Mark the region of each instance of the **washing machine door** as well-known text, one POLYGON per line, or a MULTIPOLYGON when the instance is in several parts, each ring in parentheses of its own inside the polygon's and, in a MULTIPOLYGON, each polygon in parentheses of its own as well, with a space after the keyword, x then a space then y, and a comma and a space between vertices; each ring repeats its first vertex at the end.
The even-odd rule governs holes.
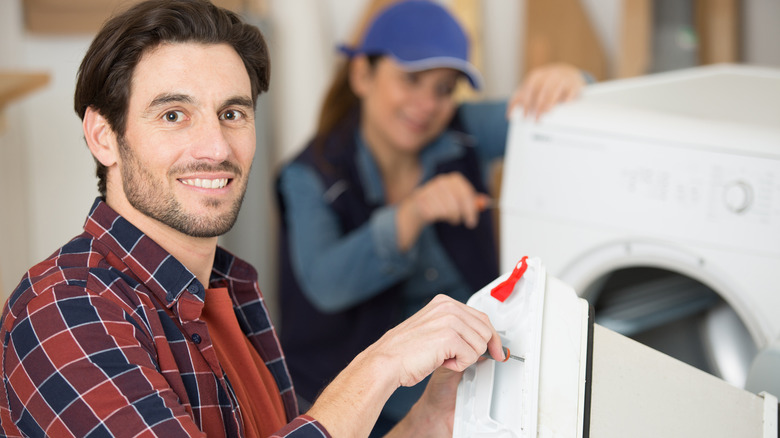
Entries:
POLYGON ((597 323, 721 378, 738 387, 745 387, 748 372, 759 347, 750 330, 760 333, 760 327, 737 291, 733 289, 727 275, 701 258, 668 242, 644 240, 627 240, 609 243, 579 255, 559 273, 561 279, 574 287, 580 295, 594 305, 597 323))

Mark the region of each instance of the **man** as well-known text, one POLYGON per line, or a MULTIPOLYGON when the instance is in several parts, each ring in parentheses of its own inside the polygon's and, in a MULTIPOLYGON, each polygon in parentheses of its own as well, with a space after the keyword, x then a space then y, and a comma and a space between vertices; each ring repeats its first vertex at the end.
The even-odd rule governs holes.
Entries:
POLYGON ((327 387, 306 414, 299 416, 286 365, 251 267, 217 246, 217 237, 233 226, 245 191, 255 147, 254 110, 257 97, 268 88, 269 71, 267 47, 259 31, 204 0, 163 0, 142 3, 109 21, 97 35, 80 66, 74 105, 83 122, 85 140, 97 163, 101 197, 94 202, 82 234, 30 270, 8 300, 0 324, 4 389, 0 394, 0 429, 4 436, 367 436, 384 402, 399 385, 413 385, 434 371, 426 394, 390 434, 396 436, 451 435, 456 385, 461 371, 488 349, 495 359, 503 359, 499 338, 485 315, 441 296, 358 355, 327 387))

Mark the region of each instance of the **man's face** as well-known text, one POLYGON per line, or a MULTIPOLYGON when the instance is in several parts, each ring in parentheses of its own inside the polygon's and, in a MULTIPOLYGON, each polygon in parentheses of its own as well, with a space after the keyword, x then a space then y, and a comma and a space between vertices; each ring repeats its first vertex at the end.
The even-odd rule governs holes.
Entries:
POLYGON ((191 43, 163 44, 145 54, 135 69, 128 108, 126 135, 118 140, 120 156, 119 165, 123 195, 131 207, 145 216, 190 236, 199 237, 215 237, 228 231, 235 222, 246 188, 255 148, 254 110, 249 77, 239 55, 229 45, 206 45, 191 43))

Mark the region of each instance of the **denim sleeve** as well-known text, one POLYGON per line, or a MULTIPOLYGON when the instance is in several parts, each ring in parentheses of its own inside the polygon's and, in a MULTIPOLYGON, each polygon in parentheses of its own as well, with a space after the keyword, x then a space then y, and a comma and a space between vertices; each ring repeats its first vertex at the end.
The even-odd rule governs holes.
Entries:
POLYGON ((279 187, 285 206, 285 214, 292 267, 303 292, 315 307, 324 312, 337 312, 348 308, 377 295, 409 275, 417 257, 418 249, 414 247, 402 254, 397 246, 396 209, 394 205, 378 208, 366 223, 348 233, 343 232, 336 214, 324 199, 325 188, 313 170, 303 164, 293 163, 282 170, 279 187))
MULTIPOLYGON (((467 132, 475 137, 478 143, 477 153, 482 163, 486 165, 499 158, 503 158, 507 140, 508 122, 506 115, 508 100, 489 100, 487 101, 466 102, 459 107, 459 114, 467 132)), ((588 71, 580 70, 586 85, 597 82, 594 76, 588 71)))
POLYGON ((458 113, 467 132, 477 140, 477 154, 483 164, 488 164, 494 160, 503 157, 506 145, 508 128, 508 121, 506 117, 507 101, 485 101, 481 102, 465 103, 459 107, 458 113))

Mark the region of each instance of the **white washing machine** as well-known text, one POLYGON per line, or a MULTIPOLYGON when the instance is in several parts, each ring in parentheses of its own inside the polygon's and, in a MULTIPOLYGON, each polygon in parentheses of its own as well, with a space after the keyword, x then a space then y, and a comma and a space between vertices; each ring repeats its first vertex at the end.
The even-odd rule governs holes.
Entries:
POLYGON ((590 85, 578 101, 560 106, 537 122, 524 120, 517 114, 512 123, 504 166, 500 212, 501 270, 506 273, 525 254, 539 257, 552 275, 566 282, 595 307, 596 322, 735 384, 755 391, 780 388, 780 376, 751 377, 751 366, 769 349, 775 348, 774 358, 780 358, 780 304, 780 70, 739 65, 714 65, 590 85))

